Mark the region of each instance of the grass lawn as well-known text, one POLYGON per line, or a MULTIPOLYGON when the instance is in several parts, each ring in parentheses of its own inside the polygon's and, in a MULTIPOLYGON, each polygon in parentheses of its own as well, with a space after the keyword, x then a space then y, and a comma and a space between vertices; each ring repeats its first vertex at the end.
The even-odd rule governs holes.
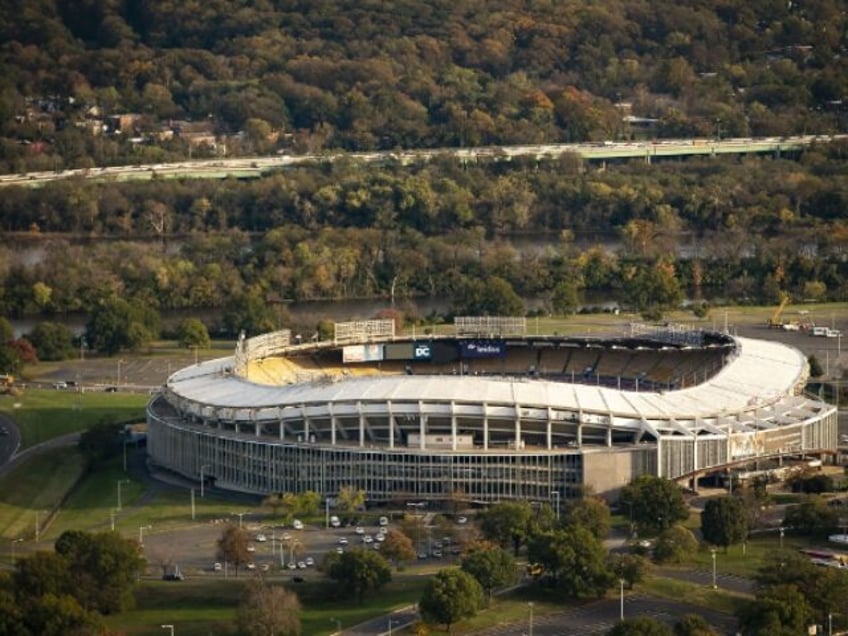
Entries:
POLYGON ((55 510, 67 493, 69 488, 77 481, 83 470, 83 457, 73 448, 60 448, 50 450, 29 459, 12 472, 0 478, 0 535, 5 541, 22 538, 28 541, 34 537, 36 512, 39 512, 39 522, 43 523, 48 512, 55 510))
POLYGON ((637 590, 641 592, 726 613, 733 614, 741 603, 751 600, 748 597, 720 589, 715 590, 705 586, 669 578, 649 577, 647 580, 637 585, 637 590))
POLYGON ((22 449, 62 435, 81 431, 102 420, 117 421, 144 421, 144 408, 149 398, 147 394, 61 391, 29 388, 19 397, 0 396, 0 410, 13 419, 20 428, 22 449))

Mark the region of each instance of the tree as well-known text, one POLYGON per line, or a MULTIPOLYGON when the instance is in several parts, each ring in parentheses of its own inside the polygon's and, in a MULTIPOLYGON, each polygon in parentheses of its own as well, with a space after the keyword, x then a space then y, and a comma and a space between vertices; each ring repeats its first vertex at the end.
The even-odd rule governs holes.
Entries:
POLYGON ((479 515, 481 532, 485 538, 503 547, 511 544, 516 554, 521 546, 526 540, 529 524, 533 515, 532 509, 529 503, 524 501, 518 502, 507 501, 495 504, 479 515))
POLYGON ((145 561, 136 542, 122 537, 113 532, 90 533, 72 530, 64 532, 55 542, 55 551, 67 560, 72 583, 72 594, 86 610, 92 609, 104 614, 117 613, 132 607, 134 600, 133 591, 144 567, 145 561))
POLYGON ((705 618, 699 615, 693 614, 685 614, 674 624, 674 636, 719 636, 717 631, 713 629, 705 618))
POLYGON ((686 520, 688 516, 688 510, 682 496, 680 488, 672 481, 663 478, 650 475, 640 475, 621 491, 620 500, 620 505, 631 508, 634 521, 642 530, 650 532, 657 532, 668 528, 676 522, 686 520))
POLYGON ((563 525, 581 525, 587 528, 597 539, 605 539, 609 532, 611 520, 609 508, 605 501, 597 497, 584 497, 566 504, 563 514, 563 525))
POLYGON ((91 426, 81 434, 78 443, 78 447, 85 456, 90 467, 104 461, 117 454, 121 448, 123 428, 121 424, 104 419, 91 426))
POLYGON ((25 609, 25 621, 31 634, 42 636, 60 636, 103 633, 104 629, 101 617, 95 612, 85 609, 74 596, 68 594, 60 596, 48 593, 39 597, 27 599, 23 602, 25 609))
POLYGON ((613 575, 616 579, 622 579, 626 582, 628 589, 632 589, 634 584, 643 580, 648 568, 649 563, 645 558, 637 554, 617 553, 612 553, 608 555, 607 564, 607 568, 613 575))
POLYGON ((796 586, 789 584, 782 584, 769 587, 759 592, 754 602, 743 604, 737 614, 741 633, 745 636, 793 636, 804 633, 812 617, 811 609, 804 596, 796 586))
POLYGON ((337 496, 337 505, 344 511, 348 513, 352 513, 364 506, 366 494, 364 490, 354 488, 353 486, 342 486, 337 496))
POLYGON ((70 593, 73 588, 67 558, 55 552, 38 551, 25 558, 18 559, 13 577, 16 594, 20 597, 39 597, 49 593, 58 596, 70 593))
POLYGON ((495 589, 512 584, 517 580, 518 574, 514 557, 509 552, 498 546, 482 544, 478 544, 463 556, 460 566, 462 570, 470 574, 478 581, 490 600, 495 589))
POLYGON ((601 542, 587 529, 579 525, 533 535, 529 540, 527 552, 528 561, 542 566, 547 577, 568 596, 574 598, 595 598, 603 595, 614 581, 612 573, 607 569, 606 558, 606 551, 601 542))
POLYGON ((391 579, 391 572, 389 564, 383 556, 374 551, 361 548, 356 548, 346 551, 330 563, 328 573, 329 577, 339 583, 339 590, 344 594, 352 593, 358 602, 362 603, 363 595, 370 590, 376 591, 388 583, 391 579))
POLYGON ((86 328, 86 339, 90 347, 112 356, 123 349, 136 349, 149 340, 159 336, 159 316, 155 309, 140 301, 128 302, 120 298, 113 297, 95 306, 90 313, 86 328))
POLYGON ((697 540, 691 531, 681 525, 676 525, 661 532, 654 548, 654 559, 659 563, 682 563, 692 559, 698 548, 697 540))
POLYGON ((607 636, 672 636, 672 631, 666 624, 656 619, 649 617, 635 617, 619 621, 613 628, 606 632, 607 636))
POLYGON ((217 559, 231 563, 234 565, 237 577, 239 567, 247 564, 251 559, 248 551, 249 537, 247 530, 234 524, 228 524, 217 541, 217 559))
POLYGON ((742 542, 747 538, 748 532, 747 515, 741 499, 733 496, 725 496, 717 498, 708 499, 701 514, 701 529, 704 540, 714 545, 726 548, 730 545, 742 542))
POLYGON ((396 569, 400 569, 400 562, 415 560, 416 556, 416 552, 411 539, 402 531, 395 529, 390 529, 387 533, 380 551, 383 556, 390 561, 394 562, 396 569))
POLYGON ((35 348, 39 359, 43 361, 55 361, 64 360, 72 356, 74 352, 72 331, 64 324, 55 322, 44 321, 36 324, 31 332, 27 334, 27 338, 35 348))
POLYGON ((236 622, 241 634, 249 636, 299 636, 301 632, 300 602, 296 594, 287 590, 283 587, 269 585, 261 578, 256 578, 248 584, 245 597, 237 609, 236 622))
POLYGON ((425 621, 444 624, 450 634, 452 624, 460 620, 474 616, 483 604, 483 590, 480 584, 473 576, 462 570, 451 569, 440 571, 427 582, 419 604, 419 610, 425 621))
POLYGON ((177 331, 177 338, 180 346, 185 348, 198 349, 205 349, 209 348, 211 342, 209 334, 205 324, 200 320, 192 318, 186 318, 179 325, 177 331))
POLYGON ((783 522, 784 526, 793 528, 794 531, 804 535, 812 536, 825 534, 836 527, 838 523, 838 512, 828 505, 824 499, 818 496, 812 495, 797 505, 789 506, 786 510, 783 522))

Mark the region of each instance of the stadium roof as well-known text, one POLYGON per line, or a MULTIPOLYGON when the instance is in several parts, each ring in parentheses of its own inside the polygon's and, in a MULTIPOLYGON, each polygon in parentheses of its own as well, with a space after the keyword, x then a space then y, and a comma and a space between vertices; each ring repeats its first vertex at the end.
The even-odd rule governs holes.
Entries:
POLYGON ((716 375, 701 384, 681 390, 638 391, 525 377, 434 375, 395 375, 329 378, 280 386, 258 384, 232 374, 233 357, 221 358, 182 369, 168 379, 167 388, 191 411, 203 405, 203 411, 225 409, 235 419, 252 421, 277 418, 283 409, 312 404, 390 403, 394 405, 419 402, 464 403, 544 408, 610 415, 618 422, 716 419, 763 410, 775 412, 775 405, 785 404, 791 421, 806 419, 811 413, 793 396, 806 371, 806 360, 800 351, 776 342, 737 337, 736 353, 716 375))

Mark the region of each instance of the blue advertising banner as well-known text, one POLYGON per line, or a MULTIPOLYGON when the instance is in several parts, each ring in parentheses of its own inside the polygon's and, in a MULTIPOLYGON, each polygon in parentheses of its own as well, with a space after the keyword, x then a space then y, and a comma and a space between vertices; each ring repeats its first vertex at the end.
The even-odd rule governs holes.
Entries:
POLYGON ((469 340, 465 341, 460 341, 461 358, 475 358, 504 357, 506 353, 506 346, 505 341, 499 340, 469 340))
POLYGON ((432 346, 430 342, 423 342, 419 341, 414 343, 413 348, 413 360, 428 360, 432 359, 432 346))

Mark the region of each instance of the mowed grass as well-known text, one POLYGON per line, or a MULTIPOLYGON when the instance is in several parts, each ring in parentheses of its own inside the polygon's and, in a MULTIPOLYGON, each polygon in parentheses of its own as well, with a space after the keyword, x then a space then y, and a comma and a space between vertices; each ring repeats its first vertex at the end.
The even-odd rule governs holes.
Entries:
POLYGON ((0 536, 9 540, 20 538, 27 540, 34 538, 36 511, 43 523, 47 514, 57 508, 73 484, 77 482, 83 471, 84 463, 82 455, 74 448, 59 448, 50 450, 26 460, 12 472, 0 477, 0 536))
POLYGON ((734 614, 741 603, 751 601, 747 596, 720 589, 712 589, 706 586, 670 578, 650 577, 647 580, 637 585, 637 591, 650 594, 655 596, 710 609, 729 614, 734 614))
POLYGON ((147 394, 61 391, 29 388, 17 397, 7 396, 0 397, 0 410, 13 419, 21 430, 21 449, 67 434, 83 431, 102 420, 127 422, 144 420, 144 408, 149 399, 147 394))

